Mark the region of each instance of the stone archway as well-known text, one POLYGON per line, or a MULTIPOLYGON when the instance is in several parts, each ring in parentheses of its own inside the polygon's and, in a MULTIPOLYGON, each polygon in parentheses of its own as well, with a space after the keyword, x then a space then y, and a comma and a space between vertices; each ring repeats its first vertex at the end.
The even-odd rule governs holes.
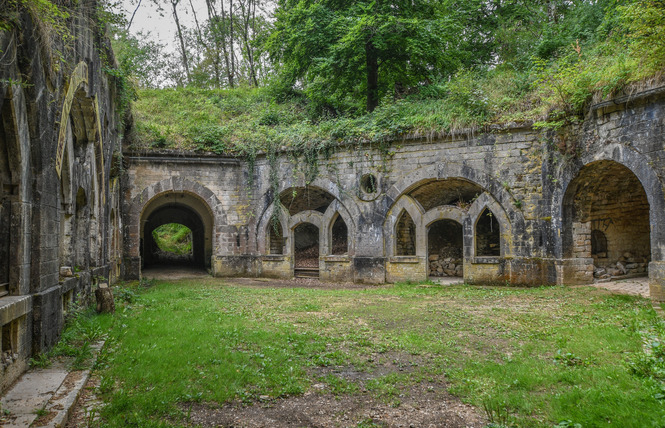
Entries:
POLYGON ((147 187, 133 198, 129 206, 125 211, 124 226, 124 274, 127 279, 139 279, 142 262, 142 247, 141 243, 144 239, 145 224, 154 212, 163 207, 170 205, 183 207, 195 212, 201 219, 204 229, 204 245, 203 255, 206 266, 210 266, 216 273, 219 266, 212 260, 213 255, 218 257, 231 253, 229 249, 220 248, 219 245, 224 237, 230 241, 230 233, 223 234, 220 230, 226 223, 226 216, 221 203, 212 191, 199 183, 177 177, 173 177, 153 184, 147 187))
POLYGON ((141 255, 142 267, 147 267, 165 261, 160 256, 155 242, 153 238, 153 231, 163 225, 173 223, 185 226, 191 230, 192 236, 192 256, 189 264, 194 267, 203 268, 210 268, 212 255, 212 241, 214 221, 212 210, 198 195, 186 191, 179 192, 173 191, 158 194, 147 203, 141 215, 141 228, 140 232, 141 244, 141 255))
POLYGON ((648 274, 648 265, 651 260, 651 240, 650 205, 645 190, 637 176, 627 167, 615 161, 609 160, 602 160, 588 164, 581 168, 578 175, 570 182, 563 200, 562 233, 562 248, 564 258, 569 260, 564 281, 568 283, 591 283, 595 278, 605 280, 630 276, 648 274))

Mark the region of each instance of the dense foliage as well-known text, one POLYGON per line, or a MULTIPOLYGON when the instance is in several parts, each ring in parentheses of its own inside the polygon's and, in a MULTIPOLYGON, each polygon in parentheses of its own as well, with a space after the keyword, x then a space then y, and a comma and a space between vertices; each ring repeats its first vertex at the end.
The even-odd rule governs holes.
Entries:
MULTIPOLYGON (((132 144, 138 149, 173 147, 215 151, 220 153, 251 154, 274 147, 307 145, 318 149, 339 142, 382 142, 400 135, 447 132, 494 123, 529 120, 554 128, 576 121, 590 103, 616 94, 629 86, 635 89, 659 83, 665 63, 665 27, 662 0, 578 0, 530 1, 522 0, 409 2, 280 0, 274 11, 274 20, 267 24, 261 40, 261 52, 271 52, 269 79, 258 83, 259 89, 228 89, 231 85, 190 84, 171 89, 143 90, 135 109, 137 125, 132 144)), ((142 87, 153 86, 144 77, 142 87)))

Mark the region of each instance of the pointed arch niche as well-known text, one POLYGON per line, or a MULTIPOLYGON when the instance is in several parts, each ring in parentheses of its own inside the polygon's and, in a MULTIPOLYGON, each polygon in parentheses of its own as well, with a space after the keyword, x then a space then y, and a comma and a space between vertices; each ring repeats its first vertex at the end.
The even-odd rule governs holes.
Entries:
POLYGON ((477 257, 497 257, 501 255, 501 233, 499 223, 495 216, 489 208, 485 208, 481 213, 475 224, 475 249, 477 257))

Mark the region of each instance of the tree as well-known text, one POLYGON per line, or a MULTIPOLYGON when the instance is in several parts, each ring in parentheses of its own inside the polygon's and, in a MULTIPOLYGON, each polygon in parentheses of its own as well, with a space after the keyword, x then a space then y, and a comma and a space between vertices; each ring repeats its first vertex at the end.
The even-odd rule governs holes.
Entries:
POLYGON ((365 99, 365 110, 372 112, 383 96, 426 83, 444 76, 449 76, 469 59, 466 47, 477 35, 465 31, 467 20, 465 13, 484 2, 463 2, 459 5, 449 0, 423 0, 415 2, 408 0, 319 0, 280 0, 276 14, 275 29, 269 39, 268 45, 273 61, 281 65, 281 76, 291 85, 301 84, 315 101, 331 104, 337 108, 352 103, 360 97, 365 99))
POLYGON ((116 26, 114 32, 114 36, 112 40, 112 44, 119 67, 129 77, 136 80, 139 87, 148 88, 155 88, 161 86, 165 80, 164 70, 165 66, 163 51, 163 46, 151 41, 148 34, 139 33, 135 36, 131 35, 126 31, 116 26))

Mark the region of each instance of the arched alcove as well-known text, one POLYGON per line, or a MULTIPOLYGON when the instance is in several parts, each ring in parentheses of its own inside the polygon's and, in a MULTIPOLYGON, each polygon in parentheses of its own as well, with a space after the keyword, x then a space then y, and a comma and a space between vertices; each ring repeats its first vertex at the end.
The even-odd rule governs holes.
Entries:
POLYGON ((9 289, 11 262, 10 253, 15 250, 12 247, 11 219, 12 207, 12 200, 14 199, 18 189, 19 177, 20 171, 16 170, 15 160, 10 152, 16 145, 16 131, 12 117, 11 106, 9 101, 5 100, 2 104, 2 110, 0 118, 0 296, 4 295, 9 293, 9 289))
POLYGON ((424 180, 416 184, 408 193, 412 198, 420 204, 424 211, 428 211, 440 206, 445 206, 449 205, 463 208, 467 207, 485 191, 477 184, 467 180, 458 178, 448 178, 446 179, 432 179, 424 180))
POLYGON ((441 277, 445 276, 456 277, 463 277, 463 250, 464 246, 463 227, 459 222, 448 219, 443 219, 433 222, 428 229, 428 262, 429 276, 441 277))
POLYGON ((192 258, 187 264, 199 268, 209 268, 211 264, 213 215, 206 202, 196 195, 188 192, 173 192, 169 191, 158 195, 151 199, 144 209, 141 215, 141 257, 142 267, 154 266, 165 260, 159 256, 159 249, 156 244, 153 235, 153 231, 163 225, 173 223, 185 226, 191 230, 192 236, 192 258))
POLYGON ((335 220, 332 224, 330 231, 330 247, 332 255, 342 255, 347 254, 349 250, 348 237, 348 228, 341 215, 337 214, 335 220))
POLYGON ((283 229, 282 225, 280 221, 275 219, 270 221, 268 227, 268 235, 269 239, 268 248, 268 254, 273 255, 282 255, 284 252, 284 238, 283 229))
POLYGON ((90 223, 90 210, 86 193, 82 187, 78 187, 75 203, 75 220, 74 218, 75 231, 72 236, 71 244, 72 246, 71 250, 73 255, 73 265, 77 268, 89 267, 89 259, 91 236, 89 227, 90 223))
POLYGON ((487 256, 501 256, 501 234, 499 222, 492 212, 489 208, 485 208, 477 219, 475 227, 475 242, 476 256, 480 257, 487 256))
POLYGON ((606 279, 632 274, 647 274, 649 262, 651 258, 650 219, 650 207, 645 190, 637 176, 627 167, 615 161, 603 160, 585 165, 568 186, 564 197, 562 227, 562 242, 564 256, 593 264, 594 277, 606 279))
POLYGON ((304 187, 292 187, 285 190, 280 193, 280 201, 291 217, 303 211, 317 211, 324 214, 330 204, 335 200, 335 196, 324 190, 314 186, 308 186, 304 187))
POLYGON ((318 277, 319 269, 320 241, 319 232, 319 228, 311 223, 304 222, 297 225, 293 230, 293 245, 294 267, 294 274, 297 276, 303 276, 318 277))
POLYGON ((403 210, 396 224, 395 231, 395 255, 400 256, 412 256, 416 255, 416 229, 414 221, 406 210, 403 210))
POLYGON ((109 279, 112 280, 119 276, 119 264, 121 256, 120 251, 120 233, 118 221, 118 216, 116 216, 115 209, 111 209, 109 218, 108 237, 108 242, 107 240, 108 248, 107 252, 108 254, 108 259, 110 268, 109 279))

